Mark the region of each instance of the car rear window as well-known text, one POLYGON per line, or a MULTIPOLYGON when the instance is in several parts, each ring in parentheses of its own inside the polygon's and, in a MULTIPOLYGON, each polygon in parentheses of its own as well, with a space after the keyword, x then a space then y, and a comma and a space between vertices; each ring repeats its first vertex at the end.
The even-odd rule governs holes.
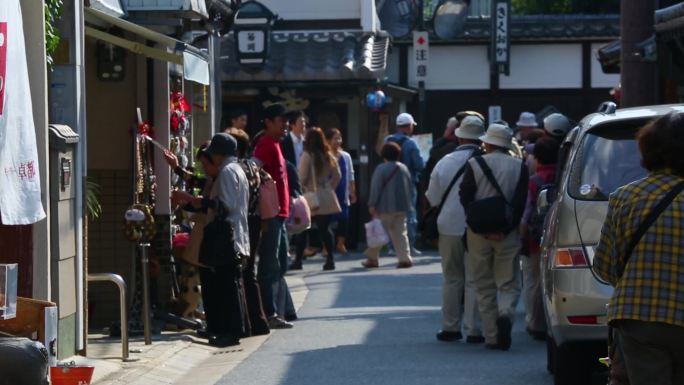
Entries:
POLYGON ((581 140, 580 146, 574 159, 570 173, 568 193, 575 199, 597 201, 608 200, 608 196, 618 188, 646 176, 647 172, 640 164, 640 156, 635 138, 636 131, 647 122, 646 120, 614 123, 595 128, 586 133, 581 140))

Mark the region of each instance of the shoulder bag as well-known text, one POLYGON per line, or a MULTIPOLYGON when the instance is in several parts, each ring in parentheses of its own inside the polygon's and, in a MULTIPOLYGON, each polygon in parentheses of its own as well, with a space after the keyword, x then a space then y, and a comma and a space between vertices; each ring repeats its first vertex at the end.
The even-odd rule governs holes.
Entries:
MULTIPOLYGON (((259 211, 261 219, 265 220, 273 218, 279 214, 280 210, 279 199, 276 182, 270 176, 266 178, 261 178, 259 189, 259 211)), ((268 175, 265 171, 264 174, 268 175)))
POLYGON ((423 217, 419 229, 425 239, 436 239, 439 237, 439 233, 437 221, 440 213, 452 189, 456 182, 464 173, 467 162, 470 158, 468 158, 462 167, 457 172, 449 184, 438 206, 429 208, 423 217))
POLYGON ((240 267, 242 258, 237 251, 235 246, 234 229, 232 223, 227 218, 227 210, 221 201, 217 199, 217 208, 213 220, 206 224, 204 228, 203 236, 199 252, 199 263, 210 268, 224 266, 240 267))
POLYGON ((334 190, 328 184, 319 190, 316 181, 316 176, 313 161, 313 157, 311 157, 311 168, 313 187, 313 191, 304 194, 306 200, 309 205, 312 215, 327 215, 341 212, 341 208, 334 190))
MULTIPOLYGON (((514 228, 513 219, 513 209, 512 205, 506 198, 494 176, 490 168, 482 156, 474 157, 485 176, 498 193, 498 195, 474 201, 465 208, 467 226, 475 233, 482 234, 506 233, 514 228)), ((522 161, 522 166, 524 169, 525 165, 522 161)), ((518 184, 521 184, 519 178, 518 184)))
MULTIPOLYGON (((684 182, 680 182, 659 202, 640 225, 632 238, 625 251, 623 266, 626 266, 636 246, 648 230, 663 212, 684 189, 684 182)), ((628 385, 629 381, 627 374, 626 366, 622 352, 619 339, 615 332, 613 326, 609 325, 608 336, 608 343, 609 363, 610 367, 609 376, 610 384, 617 383, 628 385)), ((624 270, 619 273, 620 277, 624 274, 624 270)))

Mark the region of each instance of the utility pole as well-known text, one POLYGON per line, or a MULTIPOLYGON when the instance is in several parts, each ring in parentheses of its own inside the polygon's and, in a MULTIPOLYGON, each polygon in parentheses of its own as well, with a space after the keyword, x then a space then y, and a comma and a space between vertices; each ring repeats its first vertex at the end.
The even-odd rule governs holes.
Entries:
POLYGON ((658 0, 621 0, 621 16, 620 20, 621 34, 621 107, 628 107, 657 104, 658 81, 657 68, 655 63, 644 62, 637 54, 636 44, 649 38, 654 32, 654 14, 658 0))

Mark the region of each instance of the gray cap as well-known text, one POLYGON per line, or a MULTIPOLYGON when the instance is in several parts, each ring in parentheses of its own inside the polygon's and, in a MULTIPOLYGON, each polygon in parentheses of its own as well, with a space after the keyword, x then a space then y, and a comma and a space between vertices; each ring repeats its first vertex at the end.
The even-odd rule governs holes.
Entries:
POLYGON ((484 123, 479 117, 475 116, 466 116, 462 121, 459 127, 455 130, 454 135, 459 138, 466 139, 479 140, 481 136, 485 134, 484 123))
POLYGON ((513 135, 511 130, 507 126, 500 124, 491 124, 487 130, 485 135, 480 138, 481 141, 488 144, 508 149, 512 148, 512 141, 513 135))
POLYGON ((558 113, 553 113, 544 118, 543 124, 544 122, 544 130, 550 135, 556 137, 564 137, 570 129, 571 125, 567 117, 562 114, 558 113))
POLYGON ((225 156, 227 157, 236 155, 237 142, 231 135, 224 133, 216 133, 212 138, 208 147, 204 151, 204 153, 210 156, 214 155, 225 156))

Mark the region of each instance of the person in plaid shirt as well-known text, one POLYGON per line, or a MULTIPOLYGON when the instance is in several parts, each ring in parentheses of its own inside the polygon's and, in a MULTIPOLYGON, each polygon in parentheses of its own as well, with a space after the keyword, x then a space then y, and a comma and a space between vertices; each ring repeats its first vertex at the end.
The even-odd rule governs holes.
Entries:
POLYGON ((608 211, 595 256, 593 268, 597 275, 615 287, 608 311, 608 322, 616 329, 623 352, 631 385, 650 384, 684 384, 684 195, 677 196, 648 230, 637 245, 628 261, 625 257, 626 248, 640 224, 667 193, 684 178, 684 114, 671 113, 647 125, 640 130, 637 137, 643 165, 649 172, 647 177, 617 189, 610 197, 608 211))

